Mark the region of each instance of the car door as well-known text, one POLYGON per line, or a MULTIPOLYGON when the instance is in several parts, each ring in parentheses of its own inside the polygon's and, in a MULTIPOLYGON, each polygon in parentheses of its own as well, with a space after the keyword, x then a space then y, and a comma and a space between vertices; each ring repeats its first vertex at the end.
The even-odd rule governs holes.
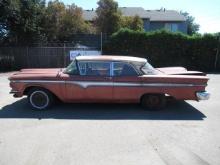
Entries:
POLYGON ((141 77, 139 77, 138 73, 134 67, 132 66, 134 65, 124 62, 113 62, 113 86, 114 84, 113 91, 113 99, 118 102, 137 102, 139 99, 141 92, 141 86, 142 82, 141 81, 141 77))
POLYGON ((80 82, 78 82, 78 84, 84 91, 84 101, 89 102, 107 102, 112 100, 113 94, 113 81, 111 75, 111 63, 107 61, 79 61, 78 64, 79 69, 80 73, 80 82))
POLYGON ((65 93, 67 101, 72 102, 108 102, 112 100, 113 94, 113 81, 110 72, 111 74, 111 64, 110 62, 98 61, 78 61, 77 64, 73 62, 73 65, 69 67, 69 74, 64 74, 63 77, 66 83, 66 88, 65 93))
POLYGON ((81 86, 80 85, 81 80, 82 82, 82 77, 79 72, 76 59, 60 74, 61 79, 65 82, 65 90, 62 90, 62 94, 64 97, 66 102, 79 102, 85 98, 85 89, 81 86))

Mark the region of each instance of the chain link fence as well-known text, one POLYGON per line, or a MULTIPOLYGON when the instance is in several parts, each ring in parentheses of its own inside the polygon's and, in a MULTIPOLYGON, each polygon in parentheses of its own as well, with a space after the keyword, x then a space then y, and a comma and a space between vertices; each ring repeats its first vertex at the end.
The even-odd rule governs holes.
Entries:
POLYGON ((72 42, 58 43, 53 42, 49 43, 33 43, 28 46, 8 46, 0 47, 0 71, 17 70, 17 69, 26 68, 62 68, 67 66, 70 62, 70 56, 69 58, 70 51, 78 50, 81 51, 98 51, 102 52, 102 43, 107 42, 107 36, 102 34, 97 35, 95 34, 84 34, 82 35, 78 34, 74 34, 72 42))

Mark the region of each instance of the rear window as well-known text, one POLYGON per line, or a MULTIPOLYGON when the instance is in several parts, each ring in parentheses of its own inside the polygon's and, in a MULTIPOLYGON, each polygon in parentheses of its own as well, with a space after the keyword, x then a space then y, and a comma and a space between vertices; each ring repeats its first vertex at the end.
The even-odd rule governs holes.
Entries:
POLYGON ((114 66, 113 64, 114 67, 113 72, 114 76, 134 76, 138 75, 136 71, 130 64, 119 62, 114 62, 114 66))
POLYGON ((144 73, 144 74, 149 75, 155 75, 159 73, 156 69, 147 62, 146 63, 141 69, 144 73))

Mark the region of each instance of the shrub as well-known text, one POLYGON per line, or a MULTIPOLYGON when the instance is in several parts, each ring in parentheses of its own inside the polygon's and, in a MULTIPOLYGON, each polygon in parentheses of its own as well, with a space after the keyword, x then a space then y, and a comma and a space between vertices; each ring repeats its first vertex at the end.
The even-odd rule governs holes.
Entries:
MULTIPOLYGON (((180 33, 174 33, 163 30, 158 31, 150 32, 135 31, 127 29, 121 29, 110 37, 109 41, 105 43, 103 50, 105 54, 112 54, 129 55, 147 58, 149 62, 153 64, 155 67, 178 66, 183 66, 189 69, 193 69, 205 71, 213 71, 215 70, 214 66, 218 44, 218 39, 217 35, 208 34, 202 35, 198 35, 190 36, 180 33)), ((218 63, 217 71, 220 71, 220 64, 218 63)))

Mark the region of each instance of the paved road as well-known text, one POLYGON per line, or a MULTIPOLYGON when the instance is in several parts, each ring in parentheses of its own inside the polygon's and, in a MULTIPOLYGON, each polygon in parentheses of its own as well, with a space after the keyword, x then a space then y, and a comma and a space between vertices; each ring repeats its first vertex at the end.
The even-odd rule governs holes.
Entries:
POLYGON ((27 105, 25 99, 15 99, 8 94, 9 90, 7 78, 8 74, 0 74, 0 165, 58 165, 62 164, 85 165, 143 165, 147 164, 152 165, 163 165, 167 164, 172 165, 208 165, 220 165, 220 75, 208 75, 211 79, 208 89, 212 94, 210 101, 198 102, 189 101, 187 102, 180 102, 174 105, 169 105, 164 111, 156 112, 148 112, 144 111, 137 105, 116 105, 90 104, 86 105, 74 104, 60 104, 46 112, 33 112, 27 105))

